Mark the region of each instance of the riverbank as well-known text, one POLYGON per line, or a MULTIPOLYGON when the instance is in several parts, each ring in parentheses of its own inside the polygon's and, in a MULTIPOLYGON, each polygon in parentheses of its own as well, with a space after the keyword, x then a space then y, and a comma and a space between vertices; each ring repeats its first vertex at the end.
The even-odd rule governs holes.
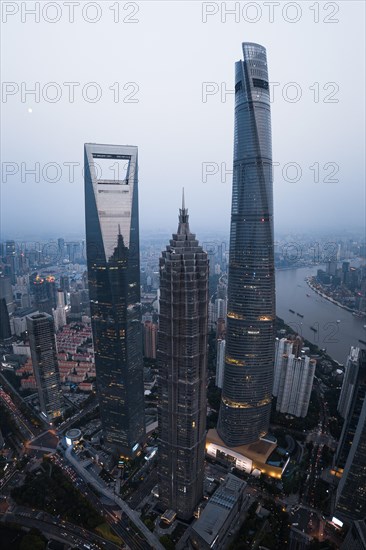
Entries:
POLYGON ((328 354, 341 364, 345 363, 351 346, 360 347, 359 339, 366 341, 365 321, 321 296, 317 292, 313 292, 306 282, 306 278, 316 276, 317 269, 302 268, 294 270, 285 270, 276 273, 276 314, 288 325, 305 339, 316 345, 321 349, 326 348, 328 354), (310 327, 317 327, 317 332, 313 331, 310 327), (297 316, 296 312, 300 313, 303 317, 297 316), (291 308, 296 314, 289 311, 291 308))
POLYGON ((315 278, 310 276, 305 278, 305 280, 310 288, 319 295, 330 302, 345 310, 350 312, 356 316, 357 317, 362 318, 366 318, 366 313, 364 312, 357 312, 353 309, 335 300, 330 296, 329 296, 323 292, 319 289, 313 284, 312 279, 315 278))
MULTIPOLYGON (((317 356, 317 362, 321 363, 322 360, 329 361, 334 369, 345 366, 343 364, 333 358, 327 353, 321 349, 315 344, 311 342, 305 338, 303 338, 304 346, 309 348, 311 356, 317 356)), ((277 331, 283 330, 286 330, 287 334, 297 335, 298 333, 280 317, 276 316, 276 327, 277 331)))

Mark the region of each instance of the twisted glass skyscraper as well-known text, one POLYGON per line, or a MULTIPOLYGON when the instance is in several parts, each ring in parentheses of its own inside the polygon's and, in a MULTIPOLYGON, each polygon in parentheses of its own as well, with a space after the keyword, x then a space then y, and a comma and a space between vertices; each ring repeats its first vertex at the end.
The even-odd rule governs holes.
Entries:
POLYGON ((268 430, 271 402, 274 362, 275 282, 274 276, 272 168, 270 101, 266 51, 262 46, 252 43, 243 43, 243 59, 235 64, 235 123, 233 183, 229 264, 226 350, 224 380, 218 426, 218 433, 227 446, 233 447, 252 443, 265 435, 268 430))
POLYGON ((127 458, 133 457, 145 437, 143 370, 140 289, 137 165, 137 147, 128 146, 85 144, 85 199, 88 278, 92 329, 95 358, 97 390, 103 431, 106 441, 116 448, 127 458), (107 168, 107 178, 103 173, 103 166, 107 168))

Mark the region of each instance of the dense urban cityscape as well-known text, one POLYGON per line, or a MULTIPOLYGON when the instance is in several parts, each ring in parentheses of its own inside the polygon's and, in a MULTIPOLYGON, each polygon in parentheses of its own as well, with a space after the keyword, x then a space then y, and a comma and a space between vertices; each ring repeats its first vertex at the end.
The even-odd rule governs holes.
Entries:
MULTIPOLYGON (((120 128, 120 143, 79 143, 84 155, 83 193, 85 232, 71 231, 66 214, 64 231, 33 239, 34 226, 21 239, 3 226, 0 247, 0 535, 3 550, 145 550, 255 550, 366 550, 366 228, 328 230, 278 230, 276 224, 272 119, 271 43, 239 42, 231 102, 234 115, 233 134, 224 137, 234 145, 231 178, 231 210, 225 231, 201 220, 190 206, 190 194, 184 186, 174 204, 164 200, 164 189, 156 190, 156 199, 176 215, 176 224, 165 231, 157 218, 155 231, 143 230, 139 168, 145 161, 138 143, 129 146, 130 137, 120 128)), ((206 18, 215 15, 219 4, 203 2, 206 18)), ((291 207, 300 208, 294 193, 291 207)), ((106 127, 120 123, 109 119, 106 127)))
MULTIPOLYGON (((163 409, 163 391, 169 396, 168 378, 157 361, 158 341, 172 332, 159 333, 169 320, 171 291, 159 277, 159 259, 169 236, 142 237, 140 256, 142 367, 146 436, 142 437, 133 460, 113 450, 102 427, 99 400, 96 396, 97 375, 94 354, 84 240, 68 242, 63 238, 43 243, 5 241, 2 245, 1 302, 1 473, 2 511, 8 522, 36 528, 38 537, 70 542, 74 548, 127 545, 131 548, 152 547, 160 540, 164 547, 185 547, 186 539, 199 536, 190 521, 176 516, 179 504, 176 495, 159 496, 159 454, 159 445, 170 445, 165 438, 174 436, 177 426, 163 409), (44 338, 47 362, 36 356, 37 338, 44 338), (156 542, 149 539, 141 523, 155 534, 156 542), (158 417, 163 423, 167 414, 162 435, 158 431, 158 417), (48 484, 52 464, 52 493, 48 484), (75 503, 69 500, 68 491, 73 491, 75 503), (48 498, 39 498, 42 486, 48 498)), ((200 251, 208 273, 201 283, 207 295, 207 314, 202 321, 209 328, 201 336, 208 339, 207 373, 197 378, 207 395, 203 408, 183 410, 184 420, 200 423, 206 440, 203 470, 189 470, 196 491, 201 482, 202 494, 193 498, 192 510, 198 530, 211 496, 233 485, 230 496, 242 494, 240 511, 236 501, 225 525, 220 524, 226 537, 222 547, 249 548, 256 542, 267 548, 277 548, 280 543, 291 548, 316 548, 316 539, 332 548, 340 548, 350 521, 362 532, 362 518, 365 513, 362 479, 348 466, 357 479, 341 490, 340 481, 359 423, 358 444, 362 450, 362 404, 365 393, 365 244, 361 236, 348 239, 338 237, 332 244, 332 257, 328 256, 329 238, 294 235, 277 239, 274 249, 276 281, 293 270, 312 274, 301 278, 305 298, 315 311, 311 319, 285 298, 286 294, 277 297, 286 309, 285 320, 277 317, 275 325, 274 380, 268 458, 266 463, 222 448, 216 434, 225 361, 229 247, 224 235, 219 241, 203 241, 200 251), (316 331, 317 310, 342 296, 348 299, 341 304, 361 329, 350 338, 342 332, 344 321, 337 323, 341 305, 333 303, 326 334, 320 340, 316 331), (327 341, 344 338, 344 360, 337 361, 327 354, 327 341), (298 333, 307 325, 309 340, 298 333)), ((183 321, 175 317, 177 337, 183 338, 183 321)), ((362 472, 362 453, 353 465, 362 472)), ((177 461, 169 466, 179 470, 177 461)), ((169 274, 167 284, 174 284, 169 274)), ((204 547, 200 540, 195 547, 204 547)))

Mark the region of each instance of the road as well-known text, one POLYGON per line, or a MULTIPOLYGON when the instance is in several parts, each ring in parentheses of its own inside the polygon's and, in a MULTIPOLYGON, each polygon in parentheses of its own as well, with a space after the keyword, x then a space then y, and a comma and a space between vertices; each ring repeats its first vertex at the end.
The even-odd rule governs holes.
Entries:
POLYGON ((150 545, 146 545, 146 541, 138 537, 138 533, 134 529, 132 524, 131 526, 127 516, 123 516, 120 518, 113 513, 105 506, 91 489, 89 485, 85 482, 77 471, 62 457, 55 454, 51 458, 63 471, 64 473, 83 495, 102 517, 103 516, 117 536, 119 536, 130 549, 145 550, 151 548, 150 545))
POLYGON ((133 493, 130 497, 128 497, 126 501, 132 509, 136 509, 140 503, 144 500, 145 497, 151 493, 151 491, 158 482, 157 469, 153 467, 152 471, 147 474, 143 482, 139 486, 133 493))
POLYGON ((14 522, 30 528, 37 528, 49 538, 53 538, 61 542, 69 544, 72 542, 83 545, 87 543, 91 545, 97 544, 99 548, 103 548, 106 550, 120 550, 122 547, 115 544, 104 539, 93 532, 64 521, 60 521, 58 518, 45 513, 22 507, 17 507, 15 510, 1 515, 1 522, 14 522))
POLYGON ((156 546, 153 546, 148 543, 145 538, 141 537, 138 532, 134 529, 134 525, 126 515, 123 513, 121 519, 119 519, 115 516, 109 512, 109 521, 111 528, 115 533, 125 541, 132 550, 151 550, 151 548, 156 548, 156 546))
POLYGON ((34 429, 31 424, 20 411, 13 401, 10 395, 2 388, 0 388, 0 398, 14 420, 24 440, 31 439, 35 437, 34 429))
POLYGON ((324 398, 324 394, 320 386, 319 381, 315 380, 314 385, 320 406, 319 422, 317 428, 307 436, 307 442, 312 442, 313 444, 306 477, 300 497, 301 504, 291 512, 292 516, 291 519, 294 524, 299 526, 297 535, 293 526, 291 533, 292 541, 290 548, 297 548, 296 543, 301 549, 306 541, 306 534, 323 541, 325 522, 322 515, 316 508, 316 495, 323 468, 322 457, 324 445, 334 448, 335 444, 335 439, 329 434, 329 416, 328 405, 324 398))
POLYGON ((79 424, 80 419, 98 407, 98 403, 95 401, 93 401, 90 403, 75 416, 74 417, 67 420, 58 426, 58 432, 61 437, 69 428, 70 428, 75 424, 79 424))
POLYGON ((326 445, 335 451, 337 444, 336 440, 332 436, 329 431, 329 416, 328 404, 325 398, 324 392, 320 383, 319 380, 314 380, 314 388, 317 394, 318 401, 320 405, 320 418, 319 422, 318 429, 310 433, 307 437, 307 441, 312 441, 319 445, 326 445))
POLYGON ((7 379, 0 370, 0 381, 4 386, 8 394, 12 396, 12 400, 16 403, 17 410, 20 414, 20 405, 25 405, 25 409, 29 414, 32 419, 33 415, 41 425, 37 427, 31 423, 31 421, 23 415, 26 423, 31 433, 36 434, 41 432, 45 428, 49 428, 48 424, 42 416, 42 415, 39 416, 34 413, 29 405, 14 387, 7 379))
MULTIPOLYGON (((64 455, 65 457, 72 465, 86 482, 92 485, 97 491, 116 503, 126 515, 132 523, 143 535, 150 545, 142 546, 147 550, 152 547, 158 550, 164 550, 164 548, 154 535, 151 532, 142 521, 137 513, 129 507, 127 503, 105 486, 102 485, 93 475, 88 472, 72 454, 72 447, 68 447, 64 455)), ((122 525, 117 526, 117 528, 121 528, 122 525)))
POLYGON ((15 474, 17 473, 20 475, 19 471, 16 466, 16 463, 13 463, 7 471, 3 478, 0 481, 0 490, 2 495, 5 494, 5 490, 7 486, 11 481, 15 474))

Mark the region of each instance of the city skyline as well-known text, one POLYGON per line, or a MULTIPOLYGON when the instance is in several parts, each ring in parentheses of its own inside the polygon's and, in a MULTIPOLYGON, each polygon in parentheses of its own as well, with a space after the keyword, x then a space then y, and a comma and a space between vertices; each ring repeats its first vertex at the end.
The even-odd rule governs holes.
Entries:
POLYGON ((365 150, 365 4, 356 0, 329 2, 167 2, 163 1, 23 2, 0 2, 3 53, 2 65, 1 140, 0 215, 0 537, 5 550, 56 545, 89 548, 154 550, 300 549, 366 549, 366 229, 364 173, 365 150))
POLYGON ((3 30, 6 47, 12 50, 11 65, 3 60, 3 80, 18 84, 20 93, 8 94, 2 105, 2 130, 8 134, 8 140, 1 140, 2 163, 15 163, 15 175, 2 175, 2 235, 17 239, 32 233, 37 218, 37 234, 62 233, 65 227, 65 213, 69 216, 68 231, 83 234, 83 185, 81 145, 86 142, 138 143, 140 152, 141 227, 143 232, 162 227, 167 232, 175 220, 172 212, 164 215, 156 196, 163 193, 170 205, 178 204, 181 187, 185 186, 191 213, 197 221, 196 230, 200 232, 215 219, 215 227, 227 228, 229 220, 231 194, 232 144, 229 138, 233 130, 232 60, 237 57, 237 44, 245 40, 263 43, 270 50, 271 76, 274 100, 272 105, 273 133, 276 145, 273 156, 276 166, 274 172, 276 230, 312 227, 321 230, 364 226, 364 205, 363 196, 364 134, 361 102, 354 103, 354 88, 363 89, 363 73, 354 68, 363 66, 364 37, 360 27, 364 12, 363 2, 350 2, 332 18, 323 8, 316 24, 314 12, 307 8, 296 23, 286 22, 279 7, 272 24, 264 7, 260 20, 253 24, 228 15, 222 24, 220 13, 202 20, 201 5, 176 3, 171 7, 165 3, 143 3, 134 24, 110 24, 111 10, 94 26, 83 21, 78 30, 64 18, 54 26, 42 20, 38 25, 29 17, 24 25, 18 17, 10 17, 3 30), (21 97, 21 81, 30 89, 38 81, 41 91, 50 80, 60 85, 62 93, 60 101, 47 101, 40 91, 40 102, 31 94, 21 97), (96 80, 102 91, 100 102, 87 102, 82 94, 83 85, 96 80), (30 173, 22 181, 22 170, 33 170, 37 161, 40 172, 49 163, 57 163, 62 169, 49 167, 48 177, 38 184, 30 173), (20 34, 31 46, 27 59, 17 54, 20 34), (110 48, 92 41, 95 28, 107 35, 110 48), (81 63, 76 45, 81 40, 91 53, 81 63), (63 82, 77 82, 74 103, 69 101, 68 88, 63 82), (177 105, 188 115, 170 124, 177 105), (144 38, 149 44, 149 54, 155 61, 146 68, 144 38), (49 39, 52 29, 53 53, 43 48, 43 41, 49 39), (115 101, 113 85, 119 82, 120 102, 115 101), (352 153, 345 145, 345 136, 352 134, 352 153), (55 206, 52 217, 42 208, 45 203, 55 206), (298 163, 302 172, 300 180, 295 182, 298 168, 287 163, 298 163), (190 24, 190 42, 186 44, 184 28, 190 24), (76 163, 73 178, 69 178, 70 163, 76 163), (51 118, 56 131, 49 133, 48 122, 51 118), (70 119, 76 122, 73 132, 69 132, 70 119), (123 71, 119 70, 121 60, 116 52, 122 52, 123 71), (208 214, 202 213, 200 206, 204 201, 208 214), (327 15, 338 23, 323 22, 327 15), (64 45, 60 38, 67 34, 69 40, 64 45), (300 101, 292 101, 299 89, 300 101), (165 155, 161 155, 160 143, 164 143, 165 155), (57 71, 54 65, 54 54, 58 57, 57 71), (294 193, 298 206, 292 209, 294 193), (23 205, 33 204, 32 213, 23 205), (352 41, 344 41, 343 36, 352 36, 352 41), (21 135, 12 129, 22 127, 21 135), (339 126, 349 131, 339 132, 339 126), (124 53, 133 49, 134 55, 124 53), (172 94, 172 76, 175 83, 172 94))

